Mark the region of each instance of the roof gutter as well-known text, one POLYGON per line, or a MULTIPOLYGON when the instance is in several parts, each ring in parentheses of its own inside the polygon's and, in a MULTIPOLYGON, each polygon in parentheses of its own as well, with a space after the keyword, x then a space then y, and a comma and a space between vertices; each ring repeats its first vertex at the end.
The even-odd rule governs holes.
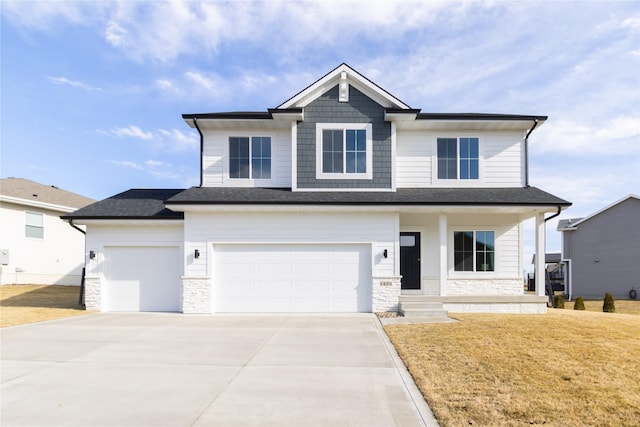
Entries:
POLYGON ((69 219, 68 223, 69 221, 70 226, 77 230, 86 235, 86 232, 77 226, 73 224, 73 219, 69 219))
POLYGON ((204 186, 203 185, 203 177, 204 173, 203 164, 203 134, 197 122, 197 117, 193 117, 193 121, 194 125, 198 132, 200 137, 200 168, 201 166, 200 175, 200 187, 204 186))
POLYGON ((549 217, 544 219, 544 221, 545 223, 551 219, 552 219, 560 215, 561 211, 561 207, 559 204, 557 207, 557 212, 549 217))
POLYGON ((529 170, 528 139, 530 135, 537 126, 539 122, 540 121, 537 118, 533 119, 534 123, 532 127, 527 133, 525 137, 524 151, 525 159, 525 187, 529 187, 529 170))

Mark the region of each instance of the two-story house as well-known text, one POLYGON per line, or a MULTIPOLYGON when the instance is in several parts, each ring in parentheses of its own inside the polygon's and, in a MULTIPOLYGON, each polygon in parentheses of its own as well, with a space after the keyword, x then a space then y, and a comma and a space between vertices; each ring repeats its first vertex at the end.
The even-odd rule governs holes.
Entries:
POLYGON ((187 313, 253 312, 371 312, 397 310, 400 302, 408 307, 412 299, 435 304, 448 311, 546 312, 544 288, 525 296, 523 281, 523 220, 536 217, 536 253, 544 254, 545 215, 557 213, 571 203, 528 185, 527 158, 528 134, 547 119, 543 116, 491 114, 430 114, 415 110, 344 63, 280 105, 265 112, 244 112, 185 114, 182 118, 201 135, 201 185, 187 189, 129 190, 63 217, 87 228, 86 307, 106 311, 181 311, 187 313))

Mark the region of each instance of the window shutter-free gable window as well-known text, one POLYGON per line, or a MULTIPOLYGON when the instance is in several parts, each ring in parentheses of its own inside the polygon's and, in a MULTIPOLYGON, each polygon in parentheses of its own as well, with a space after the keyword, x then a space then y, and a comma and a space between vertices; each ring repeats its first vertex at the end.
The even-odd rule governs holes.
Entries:
POLYGON ((343 173, 343 130, 335 130, 325 129, 322 133, 322 153, 323 157, 322 162, 322 171, 325 173, 343 173))
POLYGON ((251 137, 229 137, 229 177, 236 179, 271 179, 271 137, 257 136, 251 137))
POLYGON ((25 211, 25 237, 31 238, 44 239, 44 224, 43 213, 31 212, 25 211))
POLYGON ((437 138, 437 178, 444 180, 475 180, 479 179, 479 138, 475 137, 463 137, 459 138, 437 138))
POLYGON ((372 169, 373 161, 372 124, 368 123, 316 123, 316 179, 372 179, 372 169))

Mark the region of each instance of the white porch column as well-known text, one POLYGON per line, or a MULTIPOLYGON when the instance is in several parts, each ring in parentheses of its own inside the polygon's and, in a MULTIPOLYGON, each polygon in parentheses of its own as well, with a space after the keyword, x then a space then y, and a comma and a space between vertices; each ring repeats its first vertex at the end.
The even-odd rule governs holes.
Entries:
POLYGON ((545 270, 545 261, 546 255, 545 229, 544 212, 536 213, 535 222, 535 262, 534 266, 535 278, 535 291, 537 296, 545 296, 545 281, 546 277, 545 270))
POLYGON ((447 277, 448 273, 447 262, 447 215, 443 213, 439 213, 439 247, 440 251, 439 258, 439 285, 440 291, 439 295, 443 296, 447 294, 447 277))

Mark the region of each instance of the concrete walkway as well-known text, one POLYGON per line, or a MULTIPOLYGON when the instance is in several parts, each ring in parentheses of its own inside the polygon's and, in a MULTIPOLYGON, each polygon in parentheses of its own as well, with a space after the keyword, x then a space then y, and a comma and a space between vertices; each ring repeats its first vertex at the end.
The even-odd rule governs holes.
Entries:
POLYGON ((335 315, 197 315, 136 313, 132 314, 98 314, 1 329, 1 401, 0 424, 4 426, 394 426, 437 426, 436 421, 383 331, 377 318, 371 314, 335 315))

